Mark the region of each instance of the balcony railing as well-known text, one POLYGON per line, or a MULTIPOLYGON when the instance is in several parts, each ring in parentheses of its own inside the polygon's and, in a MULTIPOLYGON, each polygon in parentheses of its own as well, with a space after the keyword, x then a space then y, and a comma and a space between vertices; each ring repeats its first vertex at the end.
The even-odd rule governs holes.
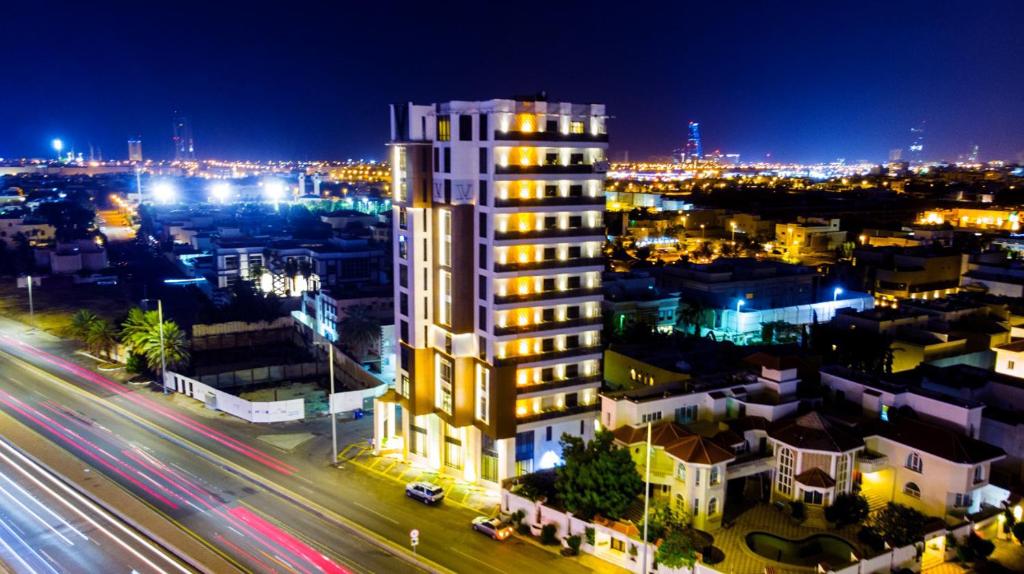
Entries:
POLYGON ((501 198, 494 198, 495 207, 536 207, 570 205, 572 206, 581 205, 589 205, 602 206, 607 202, 603 193, 595 197, 582 195, 572 196, 557 196, 538 198, 521 198, 517 197, 501 198))
POLYGON ((517 294, 502 296, 495 296, 494 299, 495 304, 502 304, 526 302, 536 302, 578 297, 600 295, 603 291, 599 288, 582 288, 578 289, 557 290, 525 294, 521 295, 517 294))
POLYGON ((512 164, 505 166, 495 165, 495 174, 539 174, 562 175, 600 173, 598 164, 588 164, 583 163, 568 165, 559 164, 539 165, 526 165, 512 164))
POLYGON ((583 385, 601 384, 602 380, 602 376, 598 375, 592 376, 578 377, 527 385, 518 386, 517 389, 518 394, 530 394, 540 392, 545 392, 568 388, 583 385))
POLYGON ((566 350, 531 353, 524 355, 509 356, 495 360, 495 364, 501 366, 512 365, 578 357, 582 355, 600 353, 601 349, 601 345, 592 345, 590 346, 581 346, 566 350))
POLYGON ((558 418, 593 411, 597 411, 601 408, 599 403, 587 405, 581 405, 560 409, 554 409, 532 414, 517 417, 517 423, 522 424, 558 418))
MULTIPOLYGON (((494 327, 494 332, 497 336, 554 330, 584 326, 598 325, 602 325, 602 317, 588 317, 558 321, 549 321, 540 323, 518 326, 494 327)), ((599 293, 601 290, 579 290, 589 292, 593 291, 599 293)))
POLYGON ((607 133, 599 134, 593 134, 589 132, 583 133, 572 133, 566 134, 559 131, 545 131, 541 132, 537 131, 526 132, 518 131, 509 131, 503 132, 496 130, 494 135, 494 139, 500 141, 506 141, 511 140, 515 141, 552 142, 587 142, 604 143, 608 142, 608 137, 607 133))
POLYGON ((604 231, 602 227, 577 227, 579 228, 563 229, 558 228, 538 230, 534 229, 523 231, 514 230, 504 231, 495 231, 495 240, 507 240, 555 238, 565 238, 595 236, 604 236, 604 231))
POLYGON ((538 261, 507 263, 502 264, 496 263, 494 267, 495 272, 521 271, 555 269, 592 266, 604 266, 605 262, 604 257, 596 257, 592 258, 578 258, 561 260, 561 259, 538 261))

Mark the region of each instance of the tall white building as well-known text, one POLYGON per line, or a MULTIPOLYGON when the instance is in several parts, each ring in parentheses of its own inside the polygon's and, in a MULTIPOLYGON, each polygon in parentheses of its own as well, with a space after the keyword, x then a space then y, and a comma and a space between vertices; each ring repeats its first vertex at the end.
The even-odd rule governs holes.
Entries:
POLYGON ((378 449, 401 448, 405 456, 469 480, 495 484, 506 478, 554 465, 560 458, 559 437, 564 433, 591 438, 597 420, 601 374, 601 287, 604 195, 607 137, 604 105, 498 99, 478 102, 456 101, 432 105, 399 104, 391 107, 395 264, 395 304, 398 359, 395 396, 376 413, 375 437, 378 449))

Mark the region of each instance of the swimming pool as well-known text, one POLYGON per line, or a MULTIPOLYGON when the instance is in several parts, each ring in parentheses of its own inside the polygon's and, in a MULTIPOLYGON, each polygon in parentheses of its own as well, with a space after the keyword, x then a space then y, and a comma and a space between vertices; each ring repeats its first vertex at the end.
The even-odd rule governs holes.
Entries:
POLYGON ((841 538, 825 534, 816 534, 800 540, 791 540, 765 532, 751 532, 746 537, 747 546, 757 554, 774 561, 801 566, 814 566, 821 562, 826 562, 833 567, 840 567, 854 561, 855 548, 849 543, 841 538))

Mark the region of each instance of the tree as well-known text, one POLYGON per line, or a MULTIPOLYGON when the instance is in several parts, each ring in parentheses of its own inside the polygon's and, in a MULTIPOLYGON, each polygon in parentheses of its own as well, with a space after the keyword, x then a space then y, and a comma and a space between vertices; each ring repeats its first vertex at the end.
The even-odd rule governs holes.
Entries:
POLYGON ((344 316, 338 323, 339 341, 342 347, 346 348, 354 353, 361 352, 366 352, 377 345, 381 337, 381 324, 380 319, 374 316, 373 312, 367 305, 355 305, 347 309, 344 316))
POLYGON ((69 335, 77 339, 84 340, 90 329, 93 323, 99 320, 96 314, 87 309, 79 309, 72 317, 67 329, 69 335))
POLYGON ((892 545, 896 547, 905 546, 922 541, 928 519, 925 515, 914 509, 904 505, 890 502, 887 506, 876 514, 871 521, 873 527, 892 545))
POLYGON ((698 547, 701 542, 692 529, 675 529, 669 531, 657 549, 656 557, 657 563, 670 568, 692 567, 696 562, 698 547))
POLYGON ((113 324, 104 319, 95 319, 89 326, 84 338, 86 345, 91 352, 105 355, 109 357, 111 353, 111 349, 117 345, 117 331, 113 324))
POLYGON ((862 496, 858 494, 848 493, 843 493, 836 496, 834 502, 825 511, 825 516, 827 520, 841 526, 863 522, 868 517, 869 511, 869 505, 866 499, 862 496))
MULTIPOLYGON (((142 356, 150 370, 158 371, 161 366, 160 326, 158 313, 154 311, 145 312, 138 308, 132 308, 122 326, 121 339, 129 352, 142 356)), ((184 333, 174 321, 164 320, 163 325, 163 356, 168 366, 174 366, 187 361, 189 357, 188 344, 184 333)))
POLYGON ((555 489, 566 508, 584 520, 599 514, 612 519, 618 519, 643 489, 644 484, 627 449, 621 449, 614 446, 612 432, 599 430, 592 441, 585 443, 582 438, 564 434, 561 439, 564 464, 556 469, 555 489))

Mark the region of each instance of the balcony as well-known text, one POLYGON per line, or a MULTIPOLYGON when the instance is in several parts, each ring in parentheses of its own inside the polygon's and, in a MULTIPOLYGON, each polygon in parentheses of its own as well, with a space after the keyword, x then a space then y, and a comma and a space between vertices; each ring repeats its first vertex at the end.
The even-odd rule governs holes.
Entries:
POLYGON ((553 238, 566 238, 596 236, 604 236, 604 231, 603 227, 578 227, 580 228, 564 229, 556 228, 539 230, 533 229, 525 231, 510 230, 502 232, 500 231, 495 231, 495 240, 523 240, 553 238))
POLYGON ((576 358, 588 354, 597 354, 601 353, 602 346, 598 345, 576 347, 571 349, 532 353, 524 355, 509 356, 504 358, 499 358, 495 360, 495 365, 500 366, 517 365, 521 364, 563 359, 576 358))
POLYGON ((600 173, 598 164, 580 164, 566 165, 560 164, 538 165, 523 165, 512 164, 505 166, 495 165, 495 174, 502 175, 508 174, 513 175, 530 175, 534 174, 547 175, 595 174, 600 173))
POLYGON ((602 289, 598 288, 581 288, 577 289, 555 290, 521 295, 517 294, 502 296, 495 295, 494 300, 495 304, 524 303, 537 302, 580 297, 602 295, 602 289))
POLYGON ((524 424, 559 418, 582 413, 600 411, 600 403, 595 403, 588 405, 576 405, 578 406, 559 409, 554 409, 533 414, 517 417, 517 424, 524 424))
MULTIPOLYGON (((603 318, 599 317, 582 318, 572 319, 561 321, 551 321, 528 325, 499 327, 495 326, 494 333, 497 336, 529 333, 585 326, 598 325, 602 324, 603 318)), ((578 290, 584 291, 600 293, 599 289, 595 290, 578 290)))
POLYGON ((581 195, 573 196, 557 196, 538 198, 525 198, 511 197, 503 199, 495 197, 494 202, 495 207, 536 207, 559 206, 569 205, 570 206, 604 206, 606 202, 605 196, 602 194, 595 197, 581 195))
POLYGON ((495 262, 494 269, 497 272, 508 272, 537 270, 562 269, 577 267, 599 266, 604 267, 605 261, 603 257, 595 257, 593 258, 578 258, 561 260, 561 259, 500 264, 495 262))
POLYGON ((517 394, 522 395, 526 395, 541 392, 548 392, 583 385, 589 385, 600 384, 602 381, 602 376, 598 375, 583 377, 577 377, 534 384, 517 386, 517 394))
POLYGON ((608 143, 608 133, 600 134, 593 134, 589 132, 583 133, 572 133, 566 134, 559 131, 545 131, 541 132, 535 131, 526 132, 518 131, 509 131, 503 132, 495 130, 494 139, 497 141, 520 141, 543 142, 576 142, 599 143, 608 143))
POLYGON ((889 467, 889 461, 887 455, 867 450, 858 452, 856 462, 857 468, 860 472, 865 474, 879 471, 889 467))

